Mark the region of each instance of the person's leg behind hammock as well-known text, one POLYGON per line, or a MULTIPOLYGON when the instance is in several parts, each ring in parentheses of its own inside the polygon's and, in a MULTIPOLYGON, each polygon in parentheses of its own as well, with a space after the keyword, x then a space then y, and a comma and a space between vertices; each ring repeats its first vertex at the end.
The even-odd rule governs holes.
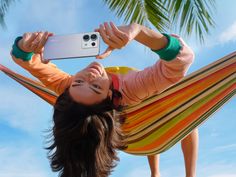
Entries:
MULTIPOLYGON (((181 145, 184 157, 185 165, 186 177, 196 177, 196 167, 198 152, 198 131, 199 130, 195 129, 186 137, 181 141, 181 145)), ((158 155, 148 156, 148 160, 151 172, 151 177, 160 177, 159 164, 159 154, 156 154, 158 155)))
POLYGON ((148 160, 151 172, 151 177, 160 177, 159 164, 160 155, 158 154, 154 155, 147 156, 148 158, 148 160))

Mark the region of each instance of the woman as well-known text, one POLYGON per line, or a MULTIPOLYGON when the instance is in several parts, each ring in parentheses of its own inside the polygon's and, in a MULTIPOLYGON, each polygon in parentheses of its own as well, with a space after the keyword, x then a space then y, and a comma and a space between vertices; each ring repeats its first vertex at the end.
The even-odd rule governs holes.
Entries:
MULTIPOLYGON (((125 75, 114 74, 107 72, 101 64, 94 62, 74 75, 70 75, 60 70, 51 63, 43 63, 42 51, 47 38, 53 34, 48 32, 30 33, 25 33, 22 37, 18 37, 13 45, 12 56, 14 61, 40 80, 45 86, 60 95, 55 103, 53 117, 54 123, 52 145, 48 147, 50 160, 53 171, 59 171, 61 177, 76 177, 80 176, 95 177, 105 177, 110 174, 118 159, 115 149, 125 149, 125 138, 119 128, 119 117, 113 114, 115 110, 120 110, 124 105, 136 104, 153 95, 161 92, 182 79, 193 61, 194 55, 191 49, 177 36, 173 36, 156 32, 145 27, 134 23, 126 26, 117 27, 112 23, 105 23, 97 29, 104 41, 108 46, 107 50, 96 58, 100 59, 105 58, 115 49, 120 49, 133 40, 135 40, 146 46, 159 55, 161 59, 151 66, 141 71, 131 71, 125 75)), ((157 172, 152 169, 152 175, 155 176, 157 172)), ((155 163, 155 160, 150 163, 155 163)))

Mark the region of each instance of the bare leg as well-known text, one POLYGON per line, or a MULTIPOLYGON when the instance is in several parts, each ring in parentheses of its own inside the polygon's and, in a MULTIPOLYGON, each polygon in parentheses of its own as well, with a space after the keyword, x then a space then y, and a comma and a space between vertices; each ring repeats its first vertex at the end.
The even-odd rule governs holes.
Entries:
POLYGON ((157 155, 146 156, 148 157, 148 160, 151 172, 151 177, 160 177, 159 166, 159 156, 160 158, 159 154, 155 154, 157 155))
POLYGON ((198 131, 199 130, 195 129, 185 138, 181 141, 181 144, 184 157, 185 163, 185 165, 186 177, 196 177, 196 167, 198 152, 198 131))

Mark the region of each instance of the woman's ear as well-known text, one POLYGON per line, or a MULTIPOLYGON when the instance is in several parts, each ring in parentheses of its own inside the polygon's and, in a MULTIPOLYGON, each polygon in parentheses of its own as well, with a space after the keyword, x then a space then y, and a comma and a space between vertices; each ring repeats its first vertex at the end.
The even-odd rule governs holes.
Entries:
POLYGON ((111 89, 110 88, 108 92, 108 96, 112 101, 112 95, 113 93, 111 89))

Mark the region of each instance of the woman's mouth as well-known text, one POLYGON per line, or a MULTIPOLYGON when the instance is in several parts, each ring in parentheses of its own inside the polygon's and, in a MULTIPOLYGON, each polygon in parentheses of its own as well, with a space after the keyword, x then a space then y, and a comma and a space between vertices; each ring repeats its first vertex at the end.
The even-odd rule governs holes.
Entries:
POLYGON ((88 72, 92 72, 90 73, 94 74, 98 76, 101 76, 101 74, 99 70, 93 67, 89 67, 88 70, 88 72))
POLYGON ((101 67, 98 63, 93 63, 93 65, 91 65, 88 69, 90 70, 95 74, 97 74, 101 76, 103 75, 101 67), (96 73, 94 73, 94 72, 95 72, 96 73))

